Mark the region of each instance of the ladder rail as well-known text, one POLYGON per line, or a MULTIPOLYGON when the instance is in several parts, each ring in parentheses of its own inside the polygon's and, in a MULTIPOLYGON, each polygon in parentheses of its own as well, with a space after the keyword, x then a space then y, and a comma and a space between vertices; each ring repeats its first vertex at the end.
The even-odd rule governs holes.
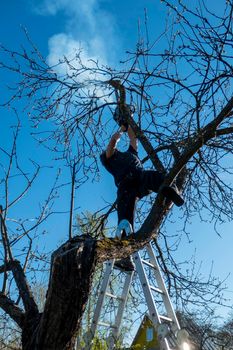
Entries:
POLYGON ((115 342, 118 338, 120 334, 120 328, 123 317, 124 310, 128 299, 128 296, 134 274, 134 271, 127 273, 121 295, 117 312, 114 325, 115 325, 111 332, 108 346, 109 350, 113 350, 115 342))
POLYGON ((123 316, 124 309, 128 298, 129 291, 132 281, 134 273, 134 271, 130 272, 132 273, 127 273, 127 274, 124 286, 122 292, 121 296, 121 300, 116 317, 115 323, 116 327, 114 334, 114 335, 116 339, 119 335, 119 329, 123 316))
POLYGON ((111 275, 114 267, 115 259, 107 262, 101 286, 99 295, 95 309, 92 323, 90 332, 88 336, 87 344, 85 346, 85 350, 91 350, 91 343, 94 336, 96 332, 97 327, 100 326, 107 327, 111 330, 108 341, 108 350, 112 350, 118 337, 120 333, 120 328, 127 299, 134 273, 134 271, 127 273, 125 279, 123 286, 122 291, 120 296, 115 295, 107 291, 109 286, 110 282, 111 275), (110 323, 102 321, 100 321, 101 311, 106 297, 117 300, 118 302, 118 306, 117 311, 114 322, 110 323))
POLYGON ((96 306, 94 313, 93 319, 91 327, 91 335, 93 338, 96 331, 96 327, 97 328, 100 316, 106 294, 107 289, 109 284, 111 273, 112 272, 115 260, 112 260, 107 262, 106 267, 104 274, 104 276, 100 290, 99 298, 98 298, 96 306))
POLYGON ((163 291, 162 297, 165 308, 167 312, 168 318, 171 318, 173 322, 171 324, 171 328, 174 333, 181 329, 180 328, 180 327, 178 319, 177 319, 175 311, 171 302, 170 296, 169 295, 163 278, 161 272, 157 259, 153 251, 153 249, 151 243, 149 243, 146 247, 150 260, 155 267, 153 270, 158 287, 160 289, 163 291))
MULTIPOLYGON (((146 275, 145 269, 144 269, 141 257, 139 252, 137 252, 133 254, 133 259, 136 266, 136 270, 137 270, 142 287, 145 298, 147 304, 150 317, 151 320, 156 330, 159 324, 161 324, 161 320, 151 291, 148 279, 146 275)), ((169 344, 167 338, 162 338, 164 339, 160 339, 160 346, 161 350, 170 350, 169 344)))

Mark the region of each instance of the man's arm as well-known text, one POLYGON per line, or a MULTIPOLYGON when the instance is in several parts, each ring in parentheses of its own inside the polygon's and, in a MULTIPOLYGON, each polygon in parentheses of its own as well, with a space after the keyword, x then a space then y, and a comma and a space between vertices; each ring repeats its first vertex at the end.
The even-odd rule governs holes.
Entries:
POLYGON ((122 133, 122 132, 120 129, 119 131, 114 134, 113 134, 112 138, 111 138, 106 150, 106 158, 108 159, 114 154, 116 147, 117 144, 121 137, 122 133))
POLYGON ((131 145, 137 153, 138 150, 138 141, 136 136, 133 130, 129 124, 128 129, 129 130, 127 130, 130 141, 130 145, 131 145))

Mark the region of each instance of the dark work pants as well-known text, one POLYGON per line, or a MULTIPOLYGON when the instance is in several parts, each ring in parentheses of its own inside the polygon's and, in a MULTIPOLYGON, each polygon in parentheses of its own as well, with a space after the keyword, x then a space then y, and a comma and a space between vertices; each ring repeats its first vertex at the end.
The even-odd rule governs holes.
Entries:
POLYGON ((136 205, 137 198, 141 198, 147 195, 152 191, 157 193, 161 185, 164 180, 164 175, 157 171, 149 170, 145 170, 139 173, 138 175, 130 176, 124 180, 122 182, 118 188, 117 195, 117 203, 118 223, 124 219, 128 220, 133 228, 134 219, 135 203, 136 205))

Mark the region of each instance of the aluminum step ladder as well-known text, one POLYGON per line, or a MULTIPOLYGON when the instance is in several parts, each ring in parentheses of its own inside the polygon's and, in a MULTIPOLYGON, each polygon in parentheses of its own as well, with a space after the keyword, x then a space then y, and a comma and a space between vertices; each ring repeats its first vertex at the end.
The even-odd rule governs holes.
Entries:
MULTIPOLYGON (((134 253, 132 257, 135 267, 135 271, 138 275, 142 288, 149 313, 150 318, 157 332, 160 345, 160 350, 178 349, 179 345, 187 338, 187 334, 180 327, 167 290, 155 255, 151 244, 149 243, 142 251, 134 253), (143 253, 146 254, 146 260, 141 256, 143 253), (163 311, 163 313, 160 312, 160 307, 163 311), (158 295, 160 300, 158 302, 158 295)), ((109 286, 114 269, 116 269, 115 260, 107 261, 100 292, 95 309, 90 332, 86 339, 86 343, 83 350, 91 350, 92 340, 95 335, 98 326, 103 326, 110 331, 107 339, 108 345, 108 350, 114 350, 116 347, 116 343, 120 333, 121 324, 125 307, 134 275, 134 271, 121 271, 124 276, 124 283, 120 297, 109 292, 109 286), (114 322, 110 323, 100 321, 101 312, 104 308, 104 303, 107 298, 118 300, 118 305, 114 322)), ((128 220, 122 220, 117 229, 116 236, 121 237, 123 229, 127 235, 133 232, 128 220)))

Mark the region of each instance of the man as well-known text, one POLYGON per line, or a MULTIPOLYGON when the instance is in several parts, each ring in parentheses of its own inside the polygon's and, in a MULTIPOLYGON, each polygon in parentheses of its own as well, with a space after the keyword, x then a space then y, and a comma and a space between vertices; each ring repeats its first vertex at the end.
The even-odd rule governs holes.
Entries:
MULTIPOLYGON (((123 122, 121 117, 121 126, 119 131, 112 136, 106 150, 101 154, 100 158, 102 163, 107 170, 109 172, 113 175, 117 189, 117 204, 118 224, 124 219, 128 220, 132 227, 134 226, 134 219, 135 205, 137 200, 147 195, 151 192, 158 192, 164 180, 165 176, 166 175, 154 170, 144 170, 139 158, 138 157, 138 141, 134 132, 130 126, 127 123, 123 122), (128 150, 126 152, 122 152, 117 149, 117 145, 123 133, 127 131, 130 143, 128 150)), ((166 198, 174 202, 178 206, 183 205, 184 201, 175 189, 169 186, 165 186, 160 190, 166 198)))
MULTIPOLYGON (((117 145, 126 127, 121 125, 121 129, 112 136, 105 152, 102 153, 100 157, 103 165, 113 176, 117 187, 117 203, 118 223, 123 219, 127 219, 133 227, 135 206, 137 200, 152 192, 158 192, 165 178, 164 174, 153 170, 144 170, 142 165, 138 157, 137 148, 138 150, 138 141, 131 127, 129 126, 127 131, 130 142, 130 146, 126 152, 121 152, 117 149, 117 145)), ((164 186, 161 190, 164 196, 178 206, 183 205, 184 201, 175 189, 169 186, 164 186)))

